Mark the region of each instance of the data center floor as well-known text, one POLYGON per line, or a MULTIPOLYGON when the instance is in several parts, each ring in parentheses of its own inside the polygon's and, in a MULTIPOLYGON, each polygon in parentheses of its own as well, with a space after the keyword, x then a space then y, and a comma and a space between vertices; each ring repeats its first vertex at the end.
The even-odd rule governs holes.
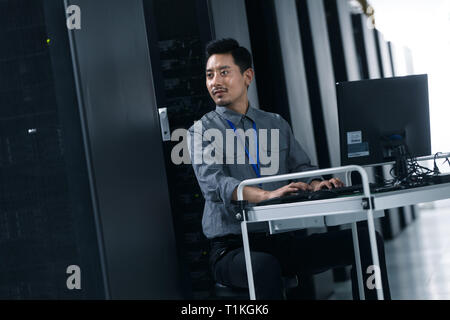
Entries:
MULTIPOLYGON (((418 218, 399 234, 396 238, 385 243, 386 256, 392 299, 397 300, 450 300, 450 202, 440 202, 433 208, 421 208, 418 218)), ((329 299, 336 300, 348 300, 352 298, 350 281, 336 283, 334 293, 329 299)))

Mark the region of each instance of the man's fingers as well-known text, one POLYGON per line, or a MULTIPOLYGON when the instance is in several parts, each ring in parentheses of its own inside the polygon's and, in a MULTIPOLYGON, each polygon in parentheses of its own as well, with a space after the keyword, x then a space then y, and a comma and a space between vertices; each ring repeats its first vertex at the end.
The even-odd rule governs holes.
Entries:
POLYGON ((328 189, 332 189, 332 184, 328 181, 322 181, 321 183, 317 185, 315 191, 317 191, 323 189, 325 186, 328 189))
POLYGON ((314 190, 315 191, 321 190, 324 185, 324 182, 323 181, 321 182, 320 183, 315 185, 314 190))
POLYGON ((299 191, 299 190, 306 191, 318 191, 322 189, 328 189, 339 188, 345 186, 345 185, 340 179, 336 178, 331 178, 333 179, 323 181, 317 184, 313 187, 310 185, 305 183, 299 182, 293 182, 288 185, 284 186, 282 191, 282 195, 285 195, 291 193, 295 193, 299 191))
POLYGON ((283 190, 281 196, 286 195, 293 193, 294 193, 298 192, 298 188, 294 187, 291 187, 289 186, 283 190))
POLYGON ((293 185, 300 189, 304 191, 309 190, 311 190, 311 186, 308 184, 301 182, 296 182, 298 183, 293 183, 293 185))
POLYGON ((330 185, 331 183, 335 188, 339 188, 340 186, 339 182, 335 179, 331 179, 330 181, 330 185))
POLYGON ((298 191, 299 188, 295 186, 289 185, 285 187, 285 191, 293 192, 298 191))
POLYGON ((344 184, 341 180, 337 178, 334 178, 329 181, 337 188, 343 187, 344 185, 344 184))
POLYGON ((331 178, 333 179, 323 181, 313 187, 311 185, 304 183, 301 182, 291 183, 290 184, 285 186, 286 190, 282 193, 284 194, 297 192, 298 190, 307 191, 317 191, 323 189, 328 189, 339 188, 345 186, 343 182, 340 179, 336 178, 331 178))

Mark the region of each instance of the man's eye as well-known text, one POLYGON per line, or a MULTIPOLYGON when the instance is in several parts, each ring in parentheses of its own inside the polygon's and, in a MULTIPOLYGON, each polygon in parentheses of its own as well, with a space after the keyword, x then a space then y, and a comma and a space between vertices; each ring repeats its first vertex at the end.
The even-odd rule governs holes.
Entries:
POLYGON ((212 73, 208 73, 206 76, 208 77, 206 78, 211 78, 212 77, 212 73))
POLYGON ((225 70, 221 72, 221 75, 226 75, 229 73, 227 72, 229 71, 225 70))

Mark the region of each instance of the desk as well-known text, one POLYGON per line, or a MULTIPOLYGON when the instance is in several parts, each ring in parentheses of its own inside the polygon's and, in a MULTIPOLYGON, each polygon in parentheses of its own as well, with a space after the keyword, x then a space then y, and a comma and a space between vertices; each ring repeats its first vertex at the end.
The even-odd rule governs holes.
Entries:
MULTIPOLYGON (((242 220, 241 225, 249 288, 250 300, 256 300, 248 235, 248 231, 258 231, 265 230, 273 234, 314 227, 330 226, 351 223, 354 249, 357 270, 358 286, 361 299, 365 299, 358 241, 357 221, 367 221, 373 262, 375 266, 379 266, 378 250, 376 242, 374 219, 384 215, 382 210, 450 198, 450 183, 375 194, 371 194, 367 174, 361 166, 348 166, 338 168, 319 170, 246 180, 241 183, 238 188, 238 201, 241 206, 241 211, 236 216, 242 220), (246 206, 243 200, 243 187, 260 184, 276 181, 284 181, 321 175, 326 175, 340 173, 347 173, 347 183, 352 171, 357 171, 361 175, 364 194, 355 196, 347 196, 331 199, 254 207, 246 206)), ((379 272, 375 272, 375 278, 378 299, 383 300, 381 276, 379 272)))

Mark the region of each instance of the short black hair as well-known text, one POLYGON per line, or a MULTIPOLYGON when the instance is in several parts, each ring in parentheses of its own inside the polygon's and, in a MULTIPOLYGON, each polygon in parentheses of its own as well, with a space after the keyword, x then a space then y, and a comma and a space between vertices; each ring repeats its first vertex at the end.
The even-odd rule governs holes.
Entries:
POLYGON ((239 45, 239 43, 235 39, 229 38, 224 39, 214 40, 208 43, 206 47, 206 56, 205 65, 211 56, 215 54, 231 54, 234 60, 234 63, 239 66, 242 75, 247 69, 252 68, 252 57, 248 49, 239 45))

